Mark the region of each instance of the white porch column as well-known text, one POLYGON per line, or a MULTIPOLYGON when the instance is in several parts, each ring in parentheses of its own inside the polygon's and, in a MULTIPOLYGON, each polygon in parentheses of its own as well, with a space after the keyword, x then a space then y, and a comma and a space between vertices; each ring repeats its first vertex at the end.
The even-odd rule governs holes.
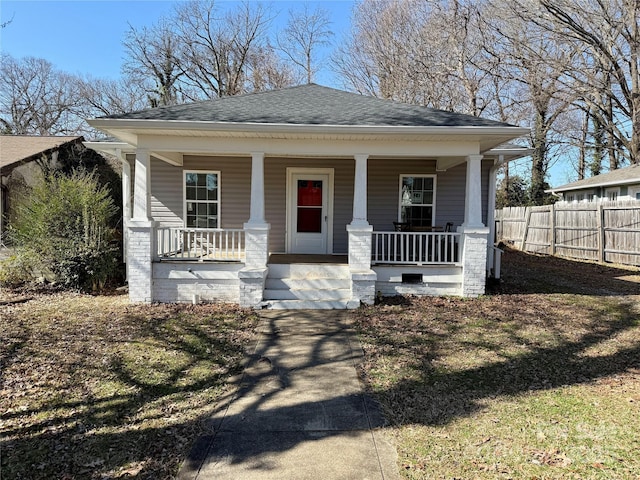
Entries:
POLYGON ((270 226, 265 220, 264 156, 264 152, 252 152, 250 219, 244 224, 245 238, 245 267, 239 272, 240 290, 240 305, 246 307, 258 307, 262 301, 267 271, 269 230, 270 226))
POLYGON ((247 223, 253 225, 262 225, 266 224, 264 202, 264 152, 252 152, 251 187, 250 217, 247 223))
POLYGON ((350 226, 369 226, 367 218, 367 187, 368 175, 367 171, 368 155, 354 155, 355 161, 354 191, 353 208, 353 218, 350 226))
POLYGON ((482 184, 481 165, 482 155, 468 155, 467 160, 465 202, 465 211, 464 222, 459 230, 462 234, 462 262, 463 266, 462 295, 466 297, 474 297, 484 294, 486 282, 487 248, 487 242, 489 230, 482 221, 482 184))
POLYGON ((150 154, 147 149, 136 149, 135 172, 134 195, 133 221, 151 221, 150 206, 150 191, 151 187, 150 154))
POLYGON ((126 268, 126 278, 129 278, 128 269, 127 257, 128 251, 128 239, 129 235, 128 228, 131 218, 132 211, 131 208, 131 166, 126 158, 126 154, 122 154, 120 149, 116 153, 122 164, 122 203, 123 225, 123 258, 126 268))
POLYGON ((463 227, 484 227, 482 220, 482 186, 481 165, 482 155, 469 155, 467 159, 466 180, 464 220, 463 227))
POLYGON ((367 169, 368 155, 360 154, 354 156, 355 162, 353 207, 353 217, 351 222, 347 227, 349 243, 349 263, 352 281, 352 300, 348 306, 356 308, 360 303, 373 304, 375 299, 375 287, 376 273, 371 269, 372 239, 373 227, 368 223, 367 214, 367 186, 368 176, 367 169))
POLYGON ((150 173, 150 154, 148 149, 136 149, 133 218, 129 221, 128 232, 129 232, 127 253, 129 297, 132 302, 144 302, 148 303, 153 301, 153 258, 155 251, 154 223, 151 218, 150 203, 151 180, 150 173))

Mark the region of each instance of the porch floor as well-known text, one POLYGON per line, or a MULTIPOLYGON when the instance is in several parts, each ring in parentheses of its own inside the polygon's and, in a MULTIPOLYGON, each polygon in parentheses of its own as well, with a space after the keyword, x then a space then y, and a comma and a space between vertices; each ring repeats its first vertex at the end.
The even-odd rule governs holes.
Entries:
POLYGON ((309 254, 269 254, 268 264, 344 264, 348 264, 348 255, 331 255, 309 254))

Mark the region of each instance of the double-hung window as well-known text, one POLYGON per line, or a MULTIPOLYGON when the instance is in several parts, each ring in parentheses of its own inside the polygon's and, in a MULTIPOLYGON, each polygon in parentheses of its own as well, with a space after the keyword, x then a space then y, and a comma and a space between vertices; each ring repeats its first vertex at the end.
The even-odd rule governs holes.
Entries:
POLYGON ((219 228, 219 224, 220 191, 219 187, 220 181, 220 172, 202 171, 185 171, 184 176, 185 220, 185 226, 188 228, 219 228))
POLYGON ((400 180, 399 221, 411 225, 411 227, 430 227, 434 225, 435 211, 435 175, 401 175, 400 180))

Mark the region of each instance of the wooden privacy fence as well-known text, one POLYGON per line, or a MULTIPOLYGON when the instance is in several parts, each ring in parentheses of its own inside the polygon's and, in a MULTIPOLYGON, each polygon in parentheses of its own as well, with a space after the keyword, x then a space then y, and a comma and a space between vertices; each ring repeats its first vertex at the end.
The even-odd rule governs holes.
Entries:
POLYGON ((524 251, 588 260, 640 266, 640 202, 630 202, 605 202, 550 205, 535 207, 509 207, 496 211, 496 240, 510 243, 524 251))

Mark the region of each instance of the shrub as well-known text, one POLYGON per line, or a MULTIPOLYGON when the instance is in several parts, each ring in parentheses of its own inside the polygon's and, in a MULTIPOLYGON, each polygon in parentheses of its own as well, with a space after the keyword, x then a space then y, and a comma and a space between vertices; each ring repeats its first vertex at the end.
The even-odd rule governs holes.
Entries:
POLYGON ((119 247, 114 230, 110 223, 117 210, 108 188, 99 184, 95 174, 81 170, 77 170, 68 175, 53 172, 32 188, 30 195, 19 200, 16 210, 18 214, 11 226, 11 237, 18 249, 38 259, 38 264, 52 275, 54 280, 69 288, 85 290, 101 288, 117 271, 119 247))
POLYGON ((32 257, 28 251, 16 251, 7 258, 0 261, 0 285, 4 285, 8 287, 18 287, 27 283, 35 277, 37 269, 37 260, 32 257))

